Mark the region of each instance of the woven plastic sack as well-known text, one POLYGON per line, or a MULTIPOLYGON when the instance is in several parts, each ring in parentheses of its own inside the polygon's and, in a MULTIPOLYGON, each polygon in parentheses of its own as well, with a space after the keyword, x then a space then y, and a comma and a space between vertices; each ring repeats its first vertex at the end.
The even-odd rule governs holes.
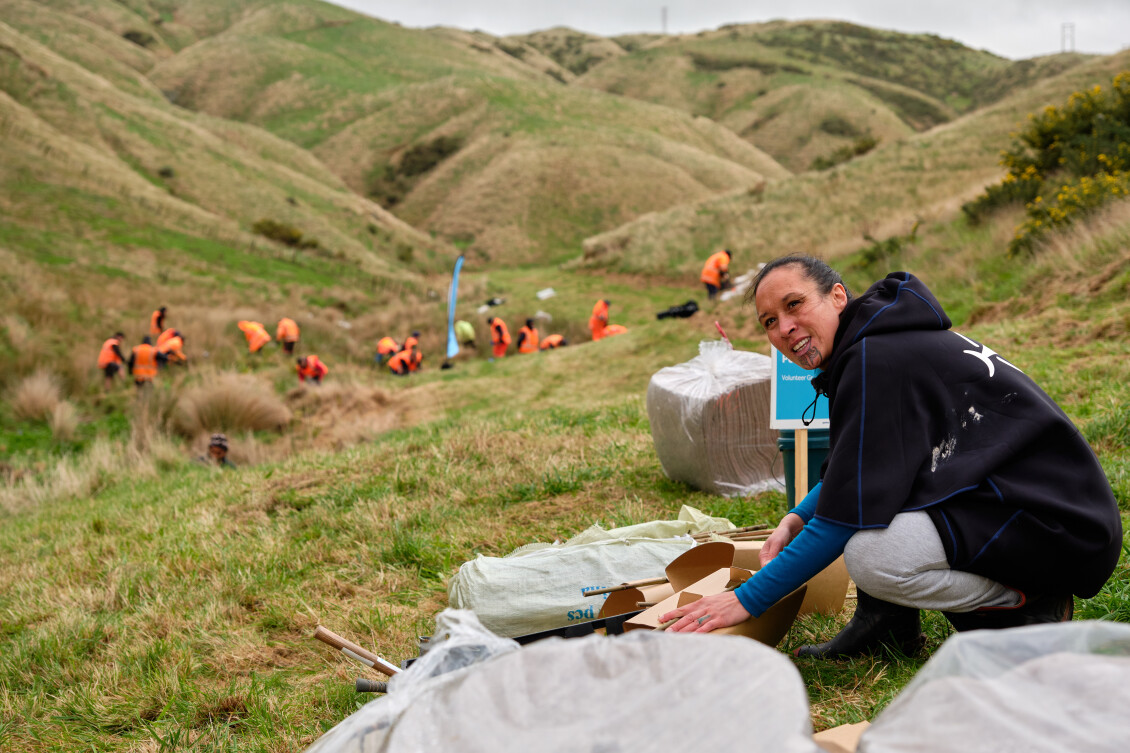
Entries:
POLYGON ((1130 747, 1130 625, 1095 621, 1082 621, 993 631, 975 631, 951 636, 861 737, 858 753, 997 753, 1002 750, 1029 753, 1058 753, 1081 750, 1090 753, 1122 753, 1130 747))
POLYGON ((598 752, 669 753, 682 740, 701 750, 740 750, 749 753, 820 753, 811 737, 807 694, 798 672, 787 658, 765 645, 739 637, 636 632, 622 636, 543 640, 518 651, 491 652, 488 658, 437 676, 435 667, 455 665, 444 655, 452 649, 465 658, 467 646, 495 646, 499 639, 463 620, 456 643, 445 642, 434 645, 422 659, 392 680, 388 697, 371 702, 339 724, 308 749, 308 753, 396 753, 457 750, 461 753, 598 752))
POLYGON ((603 599, 583 596, 584 592, 630 581, 661 576, 669 563, 694 545, 688 534, 711 530, 724 530, 734 527, 727 519, 707 516, 692 508, 683 506, 677 521, 657 521, 606 531, 594 525, 565 543, 527 545, 502 558, 481 556, 463 564, 448 583, 449 607, 474 611, 485 627, 501 636, 514 637, 557 628, 597 618, 603 599))
POLYGON ((700 343, 700 355, 685 363, 662 369, 652 376, 647 391, 647 409, 655 448, 665 475, 701 490, 727 496, 741 496, 784 487, 783 464, 778 458, 777 431, 769 427, 772 380, 772 359, 760 354, 734 350, 725 341, 700 343))

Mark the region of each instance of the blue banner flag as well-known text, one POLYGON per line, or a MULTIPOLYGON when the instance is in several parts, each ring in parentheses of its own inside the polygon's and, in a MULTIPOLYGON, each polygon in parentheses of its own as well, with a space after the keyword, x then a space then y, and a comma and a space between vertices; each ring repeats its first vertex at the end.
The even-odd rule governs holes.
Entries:
POLYGON ((460 255, 455 262, 454 271, 449 293, 448 302, 448 334, 446 358, 451 359, 459 353, 459 345, 455 333, 454 326, 456 307, 459 274, 464 261, 464 256, 460 255))

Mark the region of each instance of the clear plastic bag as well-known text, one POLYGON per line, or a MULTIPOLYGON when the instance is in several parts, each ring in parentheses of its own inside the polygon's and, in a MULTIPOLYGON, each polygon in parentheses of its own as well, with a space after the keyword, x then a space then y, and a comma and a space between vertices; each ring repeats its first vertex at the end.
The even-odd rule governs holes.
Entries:
POLYGON ((1023 751, 1027 753, 1082 751, 1089 753, 1122 753, 1130 748, 1130 625, 1093 620, 991 631, 975 631, 951 636, 861 737, 859 753, 914 753, 1023 751))
POLYGON ((685 363, 662 369, 651 377, 647 393, 647 409, 657 455, 667 476, 702 490, 728 496, 741 496, 784 487, 783 464, 778 461, 777 431, 769 427, 772 380, 772 361, 767 355, 733 350, 727 341, 708 341, 700 344, 700 355, 685 363))
MULTIPOLYGON (((459 751, 463 753, 527 753, 531 751, 668 752, 683 740, 705 750, 741 750, 750 753, 820 753, 811 737, 807 697, 800 675, 788 659, 767 646, 743 638, 700 635, 677 635, 642 631, 623 636, 544 640, 517 651, 508 650, 464 613, 458 616, 459 633, 433 647, 413 666, 392 680, 389 697, 369 703, 317 741, 308 753, 351 753, 459 751), (468 646, 483 646, 484 660, 463 665, 468 646), (460 666, 439 674, 435 671, 460 666)), ((450 626, 451 611, 440 616, 450 626)))

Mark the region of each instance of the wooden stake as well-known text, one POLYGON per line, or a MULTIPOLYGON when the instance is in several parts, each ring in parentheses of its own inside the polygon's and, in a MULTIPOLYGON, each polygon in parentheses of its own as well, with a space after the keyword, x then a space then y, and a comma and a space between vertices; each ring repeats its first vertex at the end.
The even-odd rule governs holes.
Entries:
POLYGON ((808 493, 808 429, 797 429, 794 434, 795 440, 795 492, 794 503, 799 504, 808 493))
POLYGON ((651 585, 656 585, 668 582, 668 578, 664 576, 640 580, 626 583, 615 586, 585 592, 582 594, 586 597, 603 594, 651 585))
POLYGON ((313 637, 341 651, 348 656, 390 677, 400 672, 399 668, 380 657, 328 630, 321 626, 317 626, 313 637))

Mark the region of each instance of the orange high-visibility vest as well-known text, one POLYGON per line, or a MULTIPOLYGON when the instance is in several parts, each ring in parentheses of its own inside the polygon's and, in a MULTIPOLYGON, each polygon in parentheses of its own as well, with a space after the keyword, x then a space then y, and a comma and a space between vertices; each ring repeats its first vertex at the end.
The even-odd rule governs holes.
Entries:
POLYGON ((418 338, 411 336, 409 336, 405 341, 402 349, 406 351, 411 351, 418 346, 418 338))
POLYGON ((409 354, 408 362, 409 370, 413 372, 417 371, 422 363, 423 357, 422 353, 418 350, 414 350, 410 351, 404 351, 409 354))
POLYGON ((176 331, 174 328, 168 328, 161 332, 158 336, 154 344, 159 350, 163 344, 172 337, 176 331))
POLYGON ((492 344, 497 345, 504 345, 508 346, 511 342, 511 337, 504 321, 496 316, 491 326, 492 344))
POLYGON ((263 324, 254 321, 242 320, 236 324, 245 335, 250 352, 256 352, 263 347, 266 343, 271 341, 271 337, 267 332, 263 324))
POLYGON ((730 260, 730 256, 724 251, 720 251, 710 256, 704 266, 700 278, 701 282, 717 287, 721 286, 721 274, 728 271, 730 260))
POLYGON ((151 316, 150 331, 150 335, 156 336, 161 334, 163 325, 163 315, 159 309, 153 312, 151 316))
POLYGON ((157 351, 155 347, 148 344, 143 343, 132 348, 133 358, 134 362, 132 374, 135 380, 140 381, 150 381, 157 375, 157 351))
POLYGON ((393 356, 389 361, 389 367, 392 372, 396 374, 406 374, 412 370, 411 365, 411 359, 412 355, 410 351, 403 350, 393 356))
POLYGON ((306 366, 304 369, 301 364, 297 364, 296 368, 300 381, 304 381, 308 378, 316 379, 324 377, 328 374, 328 367, 315 355, 310 355, 306 357, 306 366))
POLYGON ((280 342, 297 342, 299 338, 299 328, 295 321, 289 318, 283 317, 278 323, 276 333, 276 340, 280 342))
POLYGON ((187 360, 182 350, 183 346, 183 339, 179 336, 171 336, 157 346, 157 351, 167 355, 171 361, 183 361, 187 360))
POLYGON ((377 352, 382 355, 389 355, 397 352, 400 348, 396 341, 387 335, 378 341, 377 346, 377 352))
POLYGON ((563 344, 564 338, 561 334, 551 334, 541 340, 539 346, 541 350, 555 349, 563 344))
POLYGON ((524 326, 519 330, 521 344, 519 347, 519 353, 532 353, 538 350, 539 337, 537 329, 524 326))
POLYGON ((116 338, 109 338, 102 345, 98 360, 98 368, 103 369, 111 363, 122 363, 122 359, 115 350, 115 346, 120 346, 121 341, 116 338))
POLYGON ((594 306, 590 319, 589 326, 592 333, 592 337, 593 341, 601 339, 604 335, 604 330, 608 322, 609 308, 602 298, 594 306))

